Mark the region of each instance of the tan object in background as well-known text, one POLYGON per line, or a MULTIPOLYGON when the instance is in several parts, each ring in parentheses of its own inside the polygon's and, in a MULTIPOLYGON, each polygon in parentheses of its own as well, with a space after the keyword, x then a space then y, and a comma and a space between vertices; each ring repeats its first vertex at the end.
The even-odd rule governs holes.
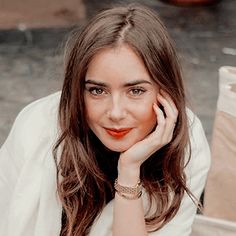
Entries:
POLYGON ((209 174, 205 190, 204 205, 204 215, 215 218, 236 222, 236 67, 221 67, 219 71, 219 96, 217 106, 217 110, 214 124, 212 142, 212 165, 209 174))

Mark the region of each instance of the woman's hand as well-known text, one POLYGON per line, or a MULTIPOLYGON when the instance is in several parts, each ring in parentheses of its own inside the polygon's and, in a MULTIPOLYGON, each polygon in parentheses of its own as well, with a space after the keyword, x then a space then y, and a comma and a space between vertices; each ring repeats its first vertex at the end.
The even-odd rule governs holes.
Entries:
POLYGON ((165 92, 161 90, 157 96, 157 100, 159 104, 163 106, 165 114, 165 116, 163 112, 156 103, 153 104, 153 108, 156 114, 157 120, 157 125, 155 130, 144 139, 140 141, 135 144, 125 152, 121 153, 118 165, 118 170, 119 176, 122 172, 126 172, 126 177, 128 177, 127 174, 134 177, 137 180, 139 177, 139 170, 142 163, 147 159, 154 153, 167 144, 172 140, 174 130, 178 115, 178 111, 173 101, 169 95, 165 92))

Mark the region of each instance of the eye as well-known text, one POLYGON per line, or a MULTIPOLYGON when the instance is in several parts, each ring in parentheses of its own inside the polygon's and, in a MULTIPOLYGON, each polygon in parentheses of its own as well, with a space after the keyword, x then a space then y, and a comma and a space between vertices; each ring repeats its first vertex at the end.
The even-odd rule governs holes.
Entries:
POLYGON ((105 94, 105 90, 101 88, 97 87, 91 87, 87 89, 92 95, 98 96, 104 94, 105 94))
POLYGON ((137 96, 141 95, 146 92, 146 89, 142 88, 133 88, 131 89, 130 89, 129 93, 133 96, 137 96))

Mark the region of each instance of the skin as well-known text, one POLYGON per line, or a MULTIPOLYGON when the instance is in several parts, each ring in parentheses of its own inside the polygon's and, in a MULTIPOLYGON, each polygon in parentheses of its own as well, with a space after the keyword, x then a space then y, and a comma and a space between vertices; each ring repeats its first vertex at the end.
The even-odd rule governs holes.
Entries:
MULTIPOLYGON (((120 157, 118 163, 118 183, 125 186, 132 186, 136 185, 139 179, 141 164, 156 151, 171 141, 178 114, 176 107, 169 95, 160 89, 152 79, 146 69, 142 61, 128 45, 124 44, 116 48, 110 48, 104 49, 97 53, 89 65, 86 77, 85 104, 88 123, 90 128, 106 147, 114 151, 120 152, 120 157), (128 128, 128 132, 124 134, 119 132, 121 128, 128 128), (161 104, 164 108, 164 113, 159 107, 157 104, 161 104), (110 133, 110 129, 116 129, 114 134, 114 130, 110 133)), ((147 230, 145 224, 143 207, 141 198, 134 200, 127 200, 116 194, 114 208, 114 212, 113 235, 137 235, 147 235, 147 230), (130 227, 126 226, 128 221, 130 227)))
POLYGON ((89 126, 106 147, 114 151, 123 152, 130 148, 133 145, 147 136, 156 125, 156 116, 153 108, 159 89, 151 79, 142 62, 131 49, 126 46, 124 46, 114 49, 105 49, 95 56, 89 66, 86 77, 86 83, 85 102, 89 126), (113 128, 117 129, 126 128, 131 128, 131 131, 122 138, 115 138, 108 133, 107 132, 106 128, 113 128), (133 83, 137 85, 128 86, 133 83), (104 84, 104 86, 98 85, 99 84, 104 84))

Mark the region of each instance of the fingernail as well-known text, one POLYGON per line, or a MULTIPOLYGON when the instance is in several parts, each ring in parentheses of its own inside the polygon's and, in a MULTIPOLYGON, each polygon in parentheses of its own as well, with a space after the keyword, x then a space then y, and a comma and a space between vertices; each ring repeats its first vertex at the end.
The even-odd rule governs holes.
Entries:
POLYGON ((157 103, 153 103, 153 108, 158 109, 158 107, 157 103))

